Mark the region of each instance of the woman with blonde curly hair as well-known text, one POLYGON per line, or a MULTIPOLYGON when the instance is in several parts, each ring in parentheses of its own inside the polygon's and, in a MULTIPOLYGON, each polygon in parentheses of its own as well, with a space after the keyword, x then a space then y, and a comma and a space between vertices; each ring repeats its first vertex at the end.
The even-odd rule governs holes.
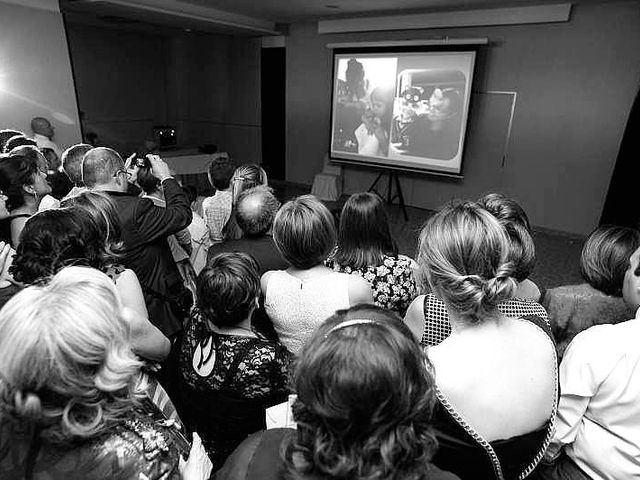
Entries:
MULTIPOLYGON (((115 287, 109 278, 97 270, 85 267, 68 267, 54 276, 48 285, 28 287, 10 300, 0 312, 0 477, 36 479, 103 478, 136 479, 180 478, 179 460, 189 449, 188 443, 142 394, 138 382, 141 363, 132 352, 129 337, 129 328, 115 287)), ((198 441, 194 441, 198 452, 187 465, 185 478, 207 478, 193 474, 195 460, 205 464, 198 441)))
POLYGON ((433 422, 440 448, 433 461, 439 467, 451 471, 463 479, 524 479, 537 465, 551 438, 557 405, 557 364, 553 339, 548 324, 538 316, 511 318, 501 313, 497 306, 514 295, 518 284, 513 277, 514 265, 510 260, 510 245, 505 231, 495 217, 475 203, 465 202, 445 207, 428 221, 421 233, 418 261, 433 291, 446 305, 452 329, 452 334, 438 345, 430 348, 428 354, 435 368, 437 401, 433 422))
POLYGON ((415 339, 396 314, 372 305, 360 305, 347 310, 339 310, 319 327, 298 356, 292 379, 298 397, 293 404, 293 415, 298 430, 274 429, 252 435, 231 456, 217 477, 229 480, 278 479, 315 480, 319 479, 382 480, 456 480, 456 476, 440 470, 429 463, 437 445, 431 427, 431 415, 434 403, 433 379, 428 369, 429 363, 415 339))

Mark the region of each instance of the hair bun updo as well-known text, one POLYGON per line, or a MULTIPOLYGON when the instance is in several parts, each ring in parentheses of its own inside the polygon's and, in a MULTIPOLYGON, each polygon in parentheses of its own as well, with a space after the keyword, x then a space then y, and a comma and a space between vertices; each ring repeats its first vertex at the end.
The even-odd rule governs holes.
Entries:
POLYGON ((498 304, 512 297, 516 291, 517 283, 513 277, 514 267, 512 262, 507 261, 509 252, 509 241, 503 228, 495 217, 479 206, 469 201, 446 206, 429 220, 421 232, 418 261, 434 292, 453 310, 473 323, 477 323, 488 317, 495 315, 498 304))

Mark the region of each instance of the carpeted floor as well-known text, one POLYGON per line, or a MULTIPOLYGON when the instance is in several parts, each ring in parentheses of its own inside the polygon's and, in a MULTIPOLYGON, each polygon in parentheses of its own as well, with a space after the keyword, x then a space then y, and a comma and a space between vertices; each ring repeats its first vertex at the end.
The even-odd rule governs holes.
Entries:
MULTIPOLYGON (((530 278, 542 289, 546 289, 562 285, 582 283, 579 266, 580 255, 584 238, 547 230, 534 228, 533 236, 536 247, 536 265, 533 273, 530 278)), ((421 227, 433 212, 428 210, 412 207, 407 207, 408 221, 405 221, 399 206, 391 204, 388 208, 392 232, 398 244, 400 252, 415 258, 418 237, 421 227)), ((284 183, 276 183, 274 187, 279 198, 284 201, 310 192, 309 187, 284 183)), ((337 202, 328 202, 329 209, 339 209, 348 196, 344 196, 337 202)))

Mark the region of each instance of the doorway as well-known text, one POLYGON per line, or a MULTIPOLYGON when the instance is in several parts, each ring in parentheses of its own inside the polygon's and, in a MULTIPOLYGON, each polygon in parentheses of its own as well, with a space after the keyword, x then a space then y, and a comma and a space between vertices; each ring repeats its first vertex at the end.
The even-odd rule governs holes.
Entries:
POLYGON ((285 144, 286 136, 285 104, 286 84, 286 47, 261 48, 261 109, 262 139, 262 164, 270 179, 286 181, 286 171, 285 167, 286 157, 286 148, 285 144))

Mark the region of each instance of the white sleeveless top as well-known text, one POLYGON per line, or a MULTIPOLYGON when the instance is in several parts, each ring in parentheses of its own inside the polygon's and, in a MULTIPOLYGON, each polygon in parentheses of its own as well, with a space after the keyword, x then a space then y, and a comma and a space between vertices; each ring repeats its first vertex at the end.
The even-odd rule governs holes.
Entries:
POLYGON ((265 309, 272 322, 281 342, 293 353, 297 353, 310 337, 318 326, 337 310, 350 307, 348 290, 349 274, 330 272, 320 277, 301 280, 282 270, 272 272, 268 281, 265 302, 265 309))

